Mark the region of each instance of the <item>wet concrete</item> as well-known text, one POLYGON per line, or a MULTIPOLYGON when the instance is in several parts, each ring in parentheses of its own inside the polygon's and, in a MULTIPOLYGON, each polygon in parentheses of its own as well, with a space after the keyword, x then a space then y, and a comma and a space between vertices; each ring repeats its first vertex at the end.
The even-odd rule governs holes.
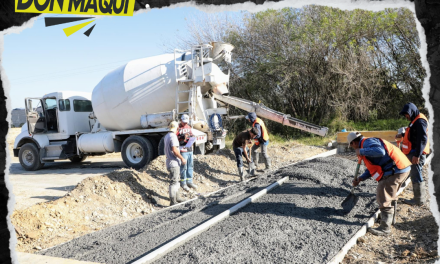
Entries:
POLYGON ((320 263, 330 260, 373 213, 377 206, 375 202, 375 191, 376 183, 372 180, 363 183, 356 190, 361 197, 355 209, 348 215, 344 215, 340 204, 349 193, 352 177, 356 163, 350 160, 332 157, 318 159, 278 170, 269 177, 262 177, 255 181, 229 188, 211 197, 197 200, 188 204, 162 211, 84 236, 40 253, 52 256, 105 263, 126 263, 136 259, 175 237, 225 210, 282 177, 289 176, 289 181, 227 219, 214 226, 157 261, 159 263, 217 263, 232 262, 271 263, 278 262, 301 263, 320 263))

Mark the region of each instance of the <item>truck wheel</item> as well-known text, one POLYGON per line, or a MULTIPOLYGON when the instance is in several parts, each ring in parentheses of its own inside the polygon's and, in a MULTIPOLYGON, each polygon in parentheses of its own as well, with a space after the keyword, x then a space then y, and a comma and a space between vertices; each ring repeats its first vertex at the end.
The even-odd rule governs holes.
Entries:
POLYGON ((81 156, 74 156, 69 158, 69 160, 73 163, 79 163, 85 160, 86 160, 87 156, 88 155, 82 155, 84 156, 79 157, 81 156))
POLYGON ((30 171, 34 171, 39 169, 43 167, 45 163, 41 163, 39 155, 39 151, 36 145, 32 143, 26 143, 20 148, 19 153, 19 160, 21 165, 25 170, 30 171))
POLYGON ((164 140, 165 136, 164 136, 160 139, 158 147, 158 154, 159 156, 164 155, 165 155, 164 144, 164 140))
POLYGON ((158 140, 154 137, 150 136, 146 138, 150 141, 151 145, 152 143, 153 151, 153 156, 152 160, 156 158, 158 155, 158 140))
POLYGON ((151 143, 147 138, 140 136, 130 136, 123 142, 122 147, 121 155, 124 162, 127 166, 136 169, 140 169, 147 165, 153 158, 154 153, 153 151, 153 147, 151 143))

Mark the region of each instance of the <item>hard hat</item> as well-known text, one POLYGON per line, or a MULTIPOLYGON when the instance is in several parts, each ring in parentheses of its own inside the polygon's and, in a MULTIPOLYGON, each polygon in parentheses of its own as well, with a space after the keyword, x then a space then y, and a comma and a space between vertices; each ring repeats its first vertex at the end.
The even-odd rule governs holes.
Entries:
POLYGON ((362 136, 359 132, 350 132, 347 137, 347 141, 349 145, 354 139, 355 139, 362 136))
POLYGON ((189 116, 185 114, 181 116, 181 120, 182 122, 187 123, 189 122, 189 116))
POLYGON ((171 131, 175 133, 177 131, 178 127, 178 122, 174 121, 170 122, 170 123, 168 127, 170 130, 171 131))

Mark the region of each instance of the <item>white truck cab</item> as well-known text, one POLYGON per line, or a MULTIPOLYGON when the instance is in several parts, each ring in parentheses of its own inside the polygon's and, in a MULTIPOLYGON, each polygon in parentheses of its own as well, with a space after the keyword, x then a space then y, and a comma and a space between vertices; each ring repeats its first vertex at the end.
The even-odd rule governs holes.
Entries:
POLYGON ((77 155, 75 138, 76 132, 90 132, 93 125, 93 120, 90 120, 88 116, 93 112, 91 100, 91 93, 66 91, 45 94, 42 98, 25 98, 25 109, 27 121, 22 127, 22 131, 15 140, 14 145, 14 156, 19 158, 21 165, 27 170, 35 170, 44 166, 44 161, 53 161, 59 159, 69 159, 75 163, 84 159, 77 155))

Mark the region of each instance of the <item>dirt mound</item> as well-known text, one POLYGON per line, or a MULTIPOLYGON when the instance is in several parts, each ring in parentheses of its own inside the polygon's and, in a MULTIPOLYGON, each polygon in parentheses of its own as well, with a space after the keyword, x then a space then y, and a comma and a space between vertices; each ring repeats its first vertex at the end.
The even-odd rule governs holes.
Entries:
MULTIPOLYGON (((150 163, 145 169, 138 171, 127 169, 120 169, 105 175, 86 178, 64 197, 57 200, 38 204, 22 210, 18 210, 13 213, 11 219, 16 229, 18 241, 17 246, 17 251, 33 253, 38 250, 45 249, 83 235, 142 216, 169 205, 168 192, 168 174, 165 164, 165 157, 161 156, 150 163)), ((236 164, 232 150, 224 149, 213 155, 201 156, 195 156, 194 165, 194 181, 199 187, 197 191, 181 193, 188 198, 193 198, 201 194, 212 192, 240 181, 236 171, 236 164)), ((313 156, 326 151, 322 148, 305 146, 293 142, 282 146, 269 146, 269 152, 272 157, 272 163, 275 168, 313 156)))

